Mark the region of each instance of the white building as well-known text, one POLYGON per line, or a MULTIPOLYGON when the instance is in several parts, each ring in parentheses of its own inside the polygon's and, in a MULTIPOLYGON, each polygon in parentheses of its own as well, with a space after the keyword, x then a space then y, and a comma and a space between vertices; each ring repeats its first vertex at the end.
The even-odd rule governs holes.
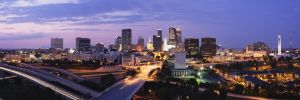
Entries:
POLYGON ((175 77, 192 77, 192 71, 188 69, 187 70, 186 59, 186 53, 184 52, 176 52, 175 55, 175 66, 173 70, 172 71, 172 76, 175 77))
POLYGON ((186 65, 186 54, 183 52, 176 52, 175 55, 175 69, 186 69, 187 68, 186 65))

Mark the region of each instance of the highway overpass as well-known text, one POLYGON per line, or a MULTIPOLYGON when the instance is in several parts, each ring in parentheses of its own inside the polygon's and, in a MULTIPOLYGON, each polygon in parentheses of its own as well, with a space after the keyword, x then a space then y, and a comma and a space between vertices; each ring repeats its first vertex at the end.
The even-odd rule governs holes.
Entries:
POLYGON ((29 74, 24 73, 20 71, 13 69, 9 67, 5 67, 1 65, 3 64, 0 65, 0 70, 1 70, 17 75, 24 78, 28 79, 33 82, 41 85, 45 87, 47 87, 64 96, 70 99, 76 100, 80 100, 80 96, 76 96, 78 95, 71 93, 73 92, 68 91, 53 84, 46 81, 40 79, 40 78, 33 76, 29 74))
POLYGON ((54 84, 52 83, 55 82, 56 82, 60 84, 78 92, 83 95, 89 95, 93 97, 97 94, 99 93, 88 88, 76 83, 69 80, 64 79, 57 76, 49 73, 45 71, 39 69, 33 68, 32 69, 27 67, 18 67, 0 63, 0 70, 6 71, 28 79, 43 86, 48 87, 50 88, 56 92, 65 96, 71 99, 74 99, 79 100, 81 96, 78 96, 78 94, 75 94, 54 84))

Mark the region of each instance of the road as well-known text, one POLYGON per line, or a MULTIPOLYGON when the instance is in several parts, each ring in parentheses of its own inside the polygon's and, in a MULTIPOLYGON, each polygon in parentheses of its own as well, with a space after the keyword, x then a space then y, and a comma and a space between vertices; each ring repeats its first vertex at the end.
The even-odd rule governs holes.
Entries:
POLYGON ((7 77, 1 77, 0 80, 7 80, 5 79, 15 78, 17 76, 9 76, 7 77))
POLYGON ((45 87, 47 87, 55 91, 56 92, 65 96, 68 98, 75 100, 79 100, 80 98, 80 97, 70 92, 63 89, 52 84, 42 80, 38 78, 22 72, 12 69, 1 66, 0 65, 0 70, 6 71, 12 73, 13 73, 17 75, 28 79, 32 81, 45 87))
POLYGON ((23 67, 22 68, 13 66, 9 66, 8 64, 8 66, 13 68, 17 70, 24 71, 22 72, 30 73, 32 75, 40 77, 46 80, 51 81, 57 82, 63 85, 73 89, 85 95, 88 94, 92 95, 90 96, 95 96, 98 92, 92 90, 75 82, 59 77, 43 70, 39 69, 27 64, 22 64, 23 67), (24 69, 24 68, 28 68, 29 69, 24 69))
POLYGON ((63 69, 56 68, 50 67, 37 67, 41 69, 46 69, 59 72, 69 76, 78 81, 82 81, 85 79, 81 77, 70 72, 63 69))
POLYGON ((128 68, 137 68, 139 67, 141 70, 140 74, 139 74, 134 77, 130 77, 123 80, 115 84, 109 88, 108 88, 104 91, 93 98, 90 100, 130 100, 134 95, 144 84, 147 79, 149 79, 148 77, 148 73, 153 69, 158 68, 161 66, 161 62, 160 64, 148 65, 142 66, 125 66, 128 68))
POLYGON ((130 77, 132 78, 128 78, 119 82, 107 89, 103 92, 97 97, 96 98, 92 98, 92 100, 130 100, 135 93, 142 87, 145 82, 145 80, 141 79, 138 77, 130 77))

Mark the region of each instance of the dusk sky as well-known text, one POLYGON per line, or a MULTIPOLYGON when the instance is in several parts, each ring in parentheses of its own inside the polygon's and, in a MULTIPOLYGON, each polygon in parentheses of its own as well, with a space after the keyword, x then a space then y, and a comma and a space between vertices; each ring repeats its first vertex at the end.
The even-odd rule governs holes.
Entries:
POLYGON ((289 39, 293 42, 292 47, 300 48, 300 0, 0 0, 0 48, 31 48, 50 47, 50 39, 55 37, 64 38, 64 47, 75 48, 75 37, 84 37, 91 38, 93 45, 99 43, 112 44, 116 36, 121 35, 121 29, 130 27, 133 31, 133 43, 136 43, 138 36, 143 36, 146 41, 154 34, 156 34, 156 29, 163 29, 164 38, 168 38, 168 27, 178 27, 182 29, 183 37, 191 37, 196 38, 209 37, 213 37, 217 38, 218 44, 228 48, 244 48, 247 44, 257 42, 264 42, 272 47, 276 47, 278 33, 282 33, 283 41, 283 47, 289 47, 289 39))

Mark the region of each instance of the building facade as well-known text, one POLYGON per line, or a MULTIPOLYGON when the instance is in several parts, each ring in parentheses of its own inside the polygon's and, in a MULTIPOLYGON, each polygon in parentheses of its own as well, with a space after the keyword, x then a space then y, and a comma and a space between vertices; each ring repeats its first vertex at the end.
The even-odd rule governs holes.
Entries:
POLYGON ((95 47, 97 53, 103 52, 105 48, 103 43, 97 43, 95 47))
POLYGON ((201 41, 200 53, 202 57, 202 58, 207 59, 207 58, 211 58, 216 55, 217 50, 216 39, 217 38, 213 38, 205 37, 207 38, 202 38, 201 41))
POLYGON ((121 49, 122 42, 122 38, 123 37, 119 36, 115 38, 115 43, 116 47, 115 45, 117 51, 121 51, 122 47, 121 49))
POLYGON ((77 37, 76 40, 76 50, 81 52, 88 51, 89 50, 91 46, 91 42, 89 38, 85 38, 77 37))
POLYGON ((168 44, 170 47, 181 48, 183 46, 182 39, 182 33, 181 29, 172 27, 170 28, 169 29, 169 39, 168 44))
POLYGON ((157 35, 153 35, 153 43, 154 51, 162 51, 163 49, 163 45, 162 34, 162 30, 160 29, 157 30, 157 35))
POLYGON ((193 77, 192 75, 192 71, 190 69, 186 69, 188 68, 186 62, 186 53, 184 52, 176 52, 175 55, 175 59, 174 64, 175 62, 174 66, 175 65, 173 70, 171 70, 173 78, 174 77, 178 77, 176 78, 181 77, 193 77))
POLYGON ((122 46, 122 51, 130 51, 131 50, 132 42, 132 30, 130 29, 122 29, 122 44, 121 48, 122 46))
POLYGON ((195 38, 186 38, 184 42, 185 51, 186 53, 188 58, 198 58, 200 56, 199 53, 200 52, 199 49, 199 39, 195 38))
POLYGON ((63 49, 63 39, 61 38, 52 38, 51 41, 51 48, 56 49, 63 49))

